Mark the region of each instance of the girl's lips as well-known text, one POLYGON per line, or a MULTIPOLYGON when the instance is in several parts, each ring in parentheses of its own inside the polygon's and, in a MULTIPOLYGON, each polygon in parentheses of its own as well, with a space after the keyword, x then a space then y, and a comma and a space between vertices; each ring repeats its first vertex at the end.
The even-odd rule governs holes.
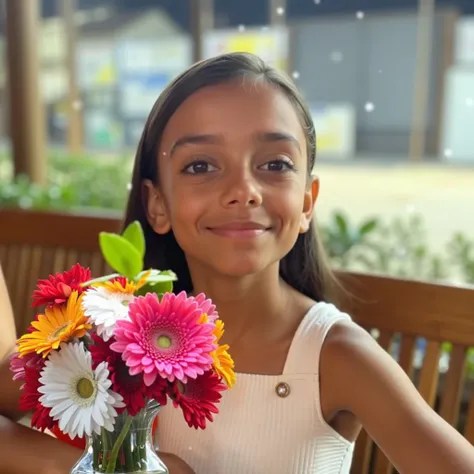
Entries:
POLYGON ((236 229, 214 228, 208 229, 213 233, 220 236, 224 237, 241 238, 247 238, 256 237, 262 235, 267 232, 267 229, 236 229))
POLYGON ((232 222, 227 224, 208 228, 211 232, 215 234, 223 237, 242 238, 251 238, 260 236, 266 233, 270 228, 261 224, 253 222, 232 222))

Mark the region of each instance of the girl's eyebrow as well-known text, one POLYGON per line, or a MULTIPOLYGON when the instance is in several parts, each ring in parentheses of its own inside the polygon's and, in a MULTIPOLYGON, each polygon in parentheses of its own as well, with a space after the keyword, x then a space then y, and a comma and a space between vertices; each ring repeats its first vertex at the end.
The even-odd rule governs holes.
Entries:
POLYGON ((223 142, 223 138, 221 135, 203 134, 198 134, 194 135, 186 135, 179 138, 174 142, 171 148, 170 153, 171 157, 175 152, 175 151, 181 147, 184 147, 188 145, 201 144, 217 144, 223 142))
MULTIPOLYGON (((222 135, 214 134, 195 134, 191 135, 185 135, 177 139, 173 144, 170 151, 170 157, 181 147, 198 144, 220 144, 224 141, 224 137, 222 135)), ((285 132, 277 131, 260 131, 255 134, 255 140, 258 142, 264 142, 268 143, 285 141, 295 145, 301 152, 301 148, 297 138, 292 135, 285 132)))
POLYGON ((266 131, 264 132, 257 132, 256 137, 257 141, 270 143, 273 142, 288 142, 294 145, 301 151, 300 144, 296 137, 288 133, 279 131, 266 131))

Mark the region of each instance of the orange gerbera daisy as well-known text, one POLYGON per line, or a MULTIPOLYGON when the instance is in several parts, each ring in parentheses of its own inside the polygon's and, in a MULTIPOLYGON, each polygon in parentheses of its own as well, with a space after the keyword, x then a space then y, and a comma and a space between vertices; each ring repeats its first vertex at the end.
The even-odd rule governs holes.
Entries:
POLYGON ((45 308, 45 314, 40 314, 37 319, 31 323, 33 331, 22 336, 17 342, 18 350, 20 357, 35 352, 46 358, 52 350, 57 350, 62 342, 66 342, 74 338, 82 338, 92 326, 88 321, 88 317, 84 315, 79 295, 77 291, 73 291, 68 299, 67 304, 59 306, 53 306, 45 308))
POLYGON ((99 287, 104 287, 109 291, 113 293, 122 293, 129 294, 133 295, 137 290, 146 284, 151 271, 146 271, 142 276, 137 282, 129 280, 122 276, 116 277, 111 280, 94 284, 94 286, 99 287))
MULTIPOLYGON (((222 345, 218 345, 217 349, 211 353, 214 361, 213 366, 215 372, 223 378, 229 388, 232 388, 236 380, 236 376, 234 370, 234 362, 228 351, 229 345, 226 344, 222 345)), ((215 343, 218 344, 224 332, 224 323, 219 318, 215 322, 215 328, 213 333, 215 337, 215 343)))

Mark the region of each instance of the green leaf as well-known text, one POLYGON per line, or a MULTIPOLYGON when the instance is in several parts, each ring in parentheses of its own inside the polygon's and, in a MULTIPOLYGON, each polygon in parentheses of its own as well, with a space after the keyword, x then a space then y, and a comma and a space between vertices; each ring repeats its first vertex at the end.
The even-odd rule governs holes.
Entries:
POLYGON ((362 237, 370 233, 376 229, 378 225, 378 223, 377 219, 372 219, 365 222, 360 226, 359 233, 362 237))
POLYGON ((142 259, 145 254, 145 239, 142 227, 139 221, 135 221, 130 224, 126 228, 122 235, 125 239, 133 245, 139 253, 142 259))
MULTIPOLYGON (((139 295, 144 295, 149 292, 153 292, 161 296, 165 293, 173 291, 173 282, 177 280, 176 274, 170 270, 163 271, 152 269, 149 276, 146 278, 147 283, 138 290, 136 294, 139 295)), ((137 279, 138 279, 148 272, 144 271, 138 275, 137 279)))
POLYGON ((156 293, 160 297, 165 293, 173 291, 173 281, 163 281, 161 282, 151 282, 146 284, 140 288, 136 293, 137 296, 142 296, 148 293, 156 293))
POLYGON ((335 222, 338 229, 341 234, 346 238, 349 236, 348 227, 348 223, 345 217, 342 213, 336 212, 334 215, 335 222))
POLYGON ((85 286, 89 286, 96 283, 99 283, 108 281, 120 275, 118 273, 114 273, 112 274, 111 274, 93 279, 86 282, 81 285, 85 286))
POLYGON ((152 271, 148 278, 147 277, 147 282, 152 283, 159 283, 172 282, 177 280, 177 277, 175 273, 169 270, 165 271, 152 270, 152 271))
POLYGON ((116 234, 111 233, 101 232, 99 235, 99 242, 102 254, 107 263, 116 271, 129 279, 134 279, 143 268, 143 260, 138 250, 125 238, 116 234))

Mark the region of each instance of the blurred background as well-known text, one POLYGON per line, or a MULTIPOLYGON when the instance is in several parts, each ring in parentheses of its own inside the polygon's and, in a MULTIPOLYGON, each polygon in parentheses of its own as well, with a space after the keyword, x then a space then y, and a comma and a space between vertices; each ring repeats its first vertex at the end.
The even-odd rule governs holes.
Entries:
POLYGON ((322 193, 315 213, 334 266, 432 281, 474 284, 474 0, 32 0, 1 0, 0 53, 0 207, 89 212, 122 213, 127 196, 133 156, 144 122, 157 96, 171 79, 197 60, 228 51, 254 52, 289 74, 302 91, 312 111, 317 131, 318 157, 315 172, 321 177, 322 193))

